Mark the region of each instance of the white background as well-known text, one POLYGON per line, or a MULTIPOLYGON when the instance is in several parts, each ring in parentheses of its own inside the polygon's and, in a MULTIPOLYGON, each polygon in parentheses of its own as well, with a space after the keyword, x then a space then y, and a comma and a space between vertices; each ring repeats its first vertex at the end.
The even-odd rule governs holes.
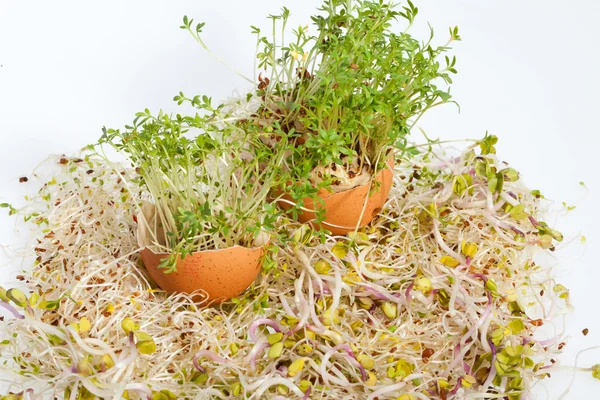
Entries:
MULTIPOLYGON (((178 28, 184 13, 206 23, 204 37, 213 50, 249 77, 253 72, 254 39, 248 25, 269 27, 265 16, 287 6, 293 11, 292 26, 309 23, 308 17, 320 2, 315 0, 194 1, 116 0, 95 1, 0 0, 0 202, 17 202, 25 192, 36 188, 18 183, 18 177, 28 174, 48 153, 71 153, 99 138, 102 126, 120 127, 132 120, 134 112, 145 109, 175 111, 171 98, 180 90, 187 94, 207 94, 221 101, 236 88, 247 89, 247 84, 207 55, 188 34, 178 28)), ((598 176, 598 142, 600 37, 600 3, 596 0, 426 0, 421 1, 416 33, 425 38, 428 21, 436 30, 440 44, 447 40, 449 25, 459 25, 463 41, 455 46, 459 72, 452 91, 461 108, 460 116, 452 105, 432 111, 421 124, 430 136, 446 139, 482 137, 486 130, 499 136, 498 154, 520 171, 528 184, 556 201, 557 210, 563 200, 570 204, 582 199, 574 211, 553 221, 572 242, 559 252, 557 275, 570 290, 576 310, 567 320, 570 341, 561 360, 571 366, 578 351, 600 343, 599 301, 600 275, 598 261, 600 188, 598 176), (588 238, 584 246, 576 236, 581 232, 588 238), (589 196, 578 183, 583 180, 589 189, 589 196), (590 328, 587 338, 580 330, 590 328)), ((600 383, 586 373, 579 375, 567 399, 597 399, 600 383)), ((568 385, 571 374, 557 374, 536 389, 540 399, 556 399, 568 385)), ((7 246, 20 243, 14 234, 14 221, 0 215, 0 243, 7 246)), ((579 358, 582 366, 600 363, 600 351, 592 351, 579 358)), ((5 268, 0 269, 0 285, 14 285, 14 273, 5 268)), ((9 264, 9 255, 3 254, 0 264, 9 264)))

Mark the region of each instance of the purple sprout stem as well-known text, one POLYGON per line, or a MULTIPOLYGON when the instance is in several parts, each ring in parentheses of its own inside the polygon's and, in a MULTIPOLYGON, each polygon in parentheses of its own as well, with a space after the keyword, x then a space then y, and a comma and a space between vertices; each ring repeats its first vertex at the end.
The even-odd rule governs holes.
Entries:
POLYGON ((467 363, 463 361, 463 368, 467 374, 471 374, 471 369, 470 367, 467 363))
POLYGON ((461 387, 463 378, 461 377, 459 377, 455 386, 452 391, 448 393, 451 396, 457 395, 456 394, 460 388, 461 387))
POLYGON ((281 328, 277 322, 271 319, 265 318, 255 320, 250 326, 249 329, 249 334, 251 338, 255 341, 257 340, 256 331, 259 325, 266 325, 271 327, 272 328, 277 332, 281 332, 281 328))
POLYGON ((8 303, 3 301, 0 301, 0 306, 1 306, 11 313, 16 319, 23 319, 25 318, 24 315, 20 314, 18 311, 18 310, 8 303))
POLYGON ((533 225, 537 228, 539 224, 539 222, 532 216, 528 216, 529 220, 532 224, 533 225))
POLYGON ((468 276, 472 278, 477 278, 481 279, 484 283, 484 284, 487 283, 488 277, 486 275, 477 273, 472 273, 468 275, 468 276))
POLYGON ((409 305, 411 301, 412 297, 411 296, 411 291, 414 285, 414 281, 413 283, 412 281, 406 290, 405 292, 406 302, 407 300, 407 305, 409 305))
POLYGON ((490 339, 488 342, 492 352, 492 357, 490 370, 487 378, 483 386, 484 388, 488 388, 491 384, 496 374, 495 363, 497 351, 496 347, 490 339))
POLYGON ((524 232, 523 232, 515 227, 511 226, 511 230, 512 230, 519 235, 523 236, 523 237, 525 236, 524 232))
POLYGON ((310 398, 309 397, 311 393, 311 386, 309 386, 306 391, 304 395, 302 400, 306 400, 310 398))
POLYGON ((348 344, 341 344, 336 346, 335 345, 334 349, 339 349, 344 351, 354 360, 361 372, 361 374, 363 381, 367 381, 367 375, 366 371, 362 365, 358 361, 354 353, 348 344))

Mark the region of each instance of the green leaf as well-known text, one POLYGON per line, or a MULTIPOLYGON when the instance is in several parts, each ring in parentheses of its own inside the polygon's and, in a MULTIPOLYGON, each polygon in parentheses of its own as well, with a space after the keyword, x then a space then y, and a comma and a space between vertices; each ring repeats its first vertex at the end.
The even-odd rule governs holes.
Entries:
POLYGON ((56 310, 59 308, 60 304, 60 300, 53 300, 49 301, 42 301, 37 304, 37 308, 41 309, 50 310, 56 310))
POLYGON ((9 289, 6 293, 6 297, 10 299, 16 305, 23 308, 27 306, 28 304, 26 295, 21 291, 19 289, 13 288, 14 289, 9 289))

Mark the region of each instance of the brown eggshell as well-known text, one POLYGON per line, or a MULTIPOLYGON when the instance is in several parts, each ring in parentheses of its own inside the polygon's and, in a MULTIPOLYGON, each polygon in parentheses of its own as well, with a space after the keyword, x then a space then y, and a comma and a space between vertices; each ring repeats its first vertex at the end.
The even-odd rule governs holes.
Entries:
MULTIPOLYGON (((390 168, 385 168, 374 178, 381 184, 375 193, 369 197, 370 183, 341 192, 334 193, 322 188, 318 191, 317 196, 324 200, 325 204, 318 203, 317 207, 325 207, 325 219, 322 225, 334 234, 341 235, 354 231, 357 224, 362 227, 370 223, 381 210, 386 202, 392 185, 393 175, 394 158, 390 158, 387 163, 390 168), (367 204, 361 220, 360 216, 366 199, 367 204)), ((308 211, 301 211, 298 216, 298 220, 303 223, 310 222, 315 228, 319 228, 319 224, 312 222, 316 217, 315 213, 308 211)), ((304 208, 316 209, 312 200, 308 196, 304 201, 304 208)), ((284 202, 280 202, 281 207, 288 209, 293 206, 284 202)), ((282 195, 284 199, 293 202, 292 198, 288 195, 282 195)))
POLYGON ((237 296, 250 286, 256 280, 261 268, 261 261, 264 251, 262 247, 252 248, 247 248, 239 246, 235 246, 230 248, 218 250, 197 252, 189 255, 182 259, 178 259, 176 272, 166 274, 163 269, 156 268, 164 258, 169 257, 169 254, 156 254, 148 248, 141 250, 141 257, 152 279, 164 290, 168 292, 177 292, 190 293, 200 290, 205 292, 208 296, 208 303, 217 304, 237 296))
POLYGON ((146 246, 150 243, 150 236, 154 236, 149 231, 148 226, 152 226, 156 214, 154 205, 145 205, 138 217, 138 242, 143 249, 140 254, 148 273, 160 288, 170 293, 176 292, 189 294, 197 291, 201 294, 194 295, 194 301, 215 305, 239 295, 254 282, 261 270, 264 247, 246 248, 238 245, 225 249, 203 251, 190 254, 182 259, 178 257, 176 272, 166 273, 158 267, 162 260, 169 257, 169 253, 155 253, 146 246), (148 224, 142 222, 148 220, 148 224))

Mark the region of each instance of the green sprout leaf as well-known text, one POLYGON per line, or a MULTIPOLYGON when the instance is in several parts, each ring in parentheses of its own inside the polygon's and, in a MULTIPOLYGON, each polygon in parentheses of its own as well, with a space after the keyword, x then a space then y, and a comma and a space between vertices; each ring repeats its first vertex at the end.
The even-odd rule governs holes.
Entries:
POLYGON ((11 300, 16 305, 23 308, 27 307, 28 303, 26 295, 21 291, 18 289, 14 288, 7 291, 6 292, 6 297, 11 300))

